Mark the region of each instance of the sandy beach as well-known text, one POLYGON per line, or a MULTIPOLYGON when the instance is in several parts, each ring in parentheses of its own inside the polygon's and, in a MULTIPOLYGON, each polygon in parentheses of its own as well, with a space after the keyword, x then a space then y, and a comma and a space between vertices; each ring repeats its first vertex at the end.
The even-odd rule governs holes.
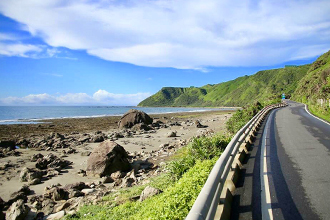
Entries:
MULTIPOLYGON (((207 133, 215 133, 224 132, 225 128, 225 123, 232 114, 230 111, 208 111, 204 112, 193 112, 150 115, 154 120, 163 122, 165 126, 149 131, 137 131, 121 137, 117 137, 113 140, 127 150, 130 155, 141 155, 156 166, 170 157, 175 152, 177 148, 186 144, 190 138, 207 133), (165 146, 173 146, 173 150, 159 150, 165 146), (204 127, 199 129, 195 124, 197 119, 204 127), (168 133, 173 131, 177 132, 175 137, 168 137, 168 133)), ((46 155, 51 153, 62 159, 72 162, 70 166, 51 178, 44 180, 39 184, 29 186, 32 191, 32 195, 42 195, 46 186, 59 183, 63 186, 69 184, 79 182, 85 182, 102 181, 102 178, 79 175, 79 170, 86 170, 88 156, 99 143, 92 143, 88 142, 70 146, 69 149, 74 153, 68 153, 67 149, 58 148, 52 149, 41 147, 37 148, 17 149, 20 154, 19 156, 8 156, 0 159, 0 195, 3 200, 7 201, 12 193, 16 191, 26 183, 20 181, 19 177, 23 167, 34 168, 36 163, 31 161, 31 157, 36 154, 46 155)), ((98 118, 70 119, 47 120, 45 124, 18 125, 0 125, 1 140, 17 138, 18 139, 28 139, 37 140, 50 134, 58 133, 69 136, 72 135, 91 135, 101 133, 107 137, 112 137, 119 132, 118 125, 119 117, 102 117, 98 118)))

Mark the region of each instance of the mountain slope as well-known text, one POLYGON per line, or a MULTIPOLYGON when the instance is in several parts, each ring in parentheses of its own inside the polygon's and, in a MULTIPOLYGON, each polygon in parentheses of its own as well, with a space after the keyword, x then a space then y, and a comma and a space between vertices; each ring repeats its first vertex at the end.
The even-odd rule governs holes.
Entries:
POLYGON ((311 112, 316 115, 326 120, 330 121, 330 50, 328 52, 319 57, 311 66, 307 73, 299 82, 297 88, 293 94, 293 100, 307 104, 311 112))
POLYGON ((304 77, 311 65, 304 65, 278 69, 261 71, 251 76, 246 76, 240 77, 234 80, 214 85, 209 84, 199 88, 195 87, 183 88, 165 87, 155 94, 141 102, 138 106, 153 106, 151 107, 162 106, 242 106, 257 100, 266 102, 275 98, 279 98, 282 93, 290 94, 293 93, 300 79, 304 77))

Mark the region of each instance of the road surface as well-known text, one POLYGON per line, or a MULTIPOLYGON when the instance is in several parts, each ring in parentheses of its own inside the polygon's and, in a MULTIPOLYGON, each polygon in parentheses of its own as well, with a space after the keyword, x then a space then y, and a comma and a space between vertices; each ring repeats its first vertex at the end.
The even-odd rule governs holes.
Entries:
POLYGON ((330 125, 319 120, 307 113, 303 104, 287 101, 289 106, 280 109, 274 110, 268 116, 258 134, 248 159, 244 165, 240 179, 234 196, 231 219, 292 219, 296 220, 303 219, 330 219, 330 125))

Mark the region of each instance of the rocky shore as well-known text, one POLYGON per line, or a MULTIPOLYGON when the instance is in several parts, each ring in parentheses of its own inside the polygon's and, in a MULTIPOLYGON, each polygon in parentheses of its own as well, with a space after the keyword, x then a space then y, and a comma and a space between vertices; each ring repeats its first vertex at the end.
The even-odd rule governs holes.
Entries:
MULTIPOLYGON (((57 219, 65 215, 74 213, 81 205, 102 202, 102 197, 121 188, 148 183, 150 177, 160 174, 163 170, 165 162, 179 149, 187 144, 191 138, 203 135, 209 135, 223 130, 227 119, 231 116, 231 112, 216 111, 208 112, 180 113, 148 116, 136 111, 132 111, 121 117, 113 117, 51 120, 44 124, 22 125, 0 125, 0 174, 0 219, 16 219, 57 219)), ((161 192, 148 186, 138 199, 142 200, 151 195, 161 192)))

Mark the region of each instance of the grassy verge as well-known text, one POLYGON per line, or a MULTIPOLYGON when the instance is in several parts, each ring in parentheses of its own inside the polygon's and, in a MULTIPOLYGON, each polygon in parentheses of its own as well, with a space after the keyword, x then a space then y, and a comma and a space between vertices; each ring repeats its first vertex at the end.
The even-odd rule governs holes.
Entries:
POLYGON ((326 121, 330 122, 330 108, 328 107, 322 107, 317 105, 309 104, 308 103, 308 108, 311 113, 317 116, 322 119, 326 120, 326 121))

